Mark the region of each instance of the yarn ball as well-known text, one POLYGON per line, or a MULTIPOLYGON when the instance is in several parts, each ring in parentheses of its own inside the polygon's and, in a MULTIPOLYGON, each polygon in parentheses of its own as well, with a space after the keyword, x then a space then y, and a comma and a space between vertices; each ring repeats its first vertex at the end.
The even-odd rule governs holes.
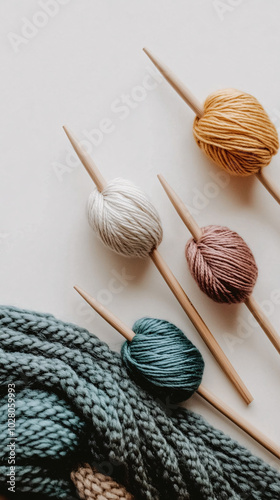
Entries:
POLYGON ((223 89, 208 96, 204 104, 204 116, 195 118, 193 128, 194 137, 199 147, 216 163, 230 174, 244 176, 258 173, 261 169, 269 164, 273 155, 277 153, 279 146, 277 130, 264 109, 257 99, 249 94, 233 89, 223 89))
POLYGON ((114 251, 122 255, 132 257, 146 257, 161 243, 162 237, 162 228, 160 218, 155 208, 144 193, 138 187, 126 180, 118 178, 110 182, 101 193, 96 188, 91 194, 88 201, 88 216, 89 224, 97 234, 104 244, 114 251))
POLYGON ((201 290, 218 303, 240 303, 245 301, 251 295, 258 276, 258 269, 253 255, 249 247, 240 235, 226 227, 211 225, 202 229, 203 233, 202 237, 198 240, 190 239, 187 244, 185 251, 186 257, 191 273, 201 290))
MULTIPOLYGON (((14 384, 16 396, 16 492, 8 495, 11 499, 30 500, 33 496, 41 500, 68 500, 76 498, 74 486, 70 479, 71 471, 85 462, 122 485, 138 500, 275 500, 280 498, 280 473, 227 436, 207 423, 201 416, 185 408, 174 405, 163 404, 133 381, 118 353, 112 351, 92 333, 75 325, 58 320, 51 315, 0 305, 0 455, 2 459, 0 467, 0 492, 9 493, 7 480, 10 469, 8 462, 10 438, 7 425, 8 384, 14 384)), ((92 481, 86 488, 91 491, 95 485, 92 481)), ((95 500, 103 498, 97 494, 95 500)))
POLYGON ((138 382, 140 376, 144 386, 158 396, 177 402, 185 400, 192 396, 196 391, 201 383, 204 369, 204 361, 201 354, 198 350, 179 328, 165 320, 146 318, 142 318, 135 322, 133 329, 136 335, 131 342, 126 341, 122 347, 122 358, 126 366, 138 382))

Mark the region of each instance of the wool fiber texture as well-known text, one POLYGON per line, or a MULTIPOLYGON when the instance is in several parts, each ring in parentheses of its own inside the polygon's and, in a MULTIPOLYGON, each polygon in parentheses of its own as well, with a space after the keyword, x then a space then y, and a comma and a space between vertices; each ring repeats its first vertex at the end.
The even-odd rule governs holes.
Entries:
POLYGON ((202 228, 203 235, 197 242, 192 238, 188 241, 185 251, 187 262, 192 275, 197 283, 200 289, 216 302, 225 303, 238 303, 245 302, 251 295, 258 276, 258 269, 252 252, 242 237, 235 232, 226 227, 213 225, 202 228))
POLYGON ((95 188, 91 194, 88 201, 88 219, 90 225, 104 244, 115 252, 128 257, 147 257, 161 242, 163 233, 160 218, 155 208, 143 191, 127 180, 117 178, 109 183, 101 193, 95 188))
POLYGON ((1 457, 0 486, 5 488, 7 477, 7 384, 12 383, 16 384, 17 435, 20 441, 16 448, 17 458, 17 491, 43 494, 50 498, 65 499, 76 498, 76 491, 70 477, 72 472, 79 464, 86 463, 121 484, 138 500, 275 500, 280 498, 280 476, 278 472, 227 436, 206 423, 202 417, 183 408, 152 398, 135 380, 131 380, 119 354, 112 352, 107 345, 83 328, 60 321, 51 315, 2 306, 0 310, 0 333, 1 337, 0 364, 1 411, 0 434, 1 457))
POLYGON ((83 500, 134 500, 132 495, 122 486, 118 484, 109 477, 97 472, 97 470, 92 468, 89 464, 83 464, 71 473, 71 478, 76 487, 79 497, 83 500))
POLYGON ((123 345, 122 350, 122 359, 132 375, 146 387, 156 397, 167 398, 172 402, 180 402, 189 398, 196 392, 201 383, 204 370, 204 361, 200 352, 189 339, 185 336, 183 332, 172 323, 162 320, 150 318, 142 318, 134 323, 133 330, 136 334, 131 342, 126 341, 123 345))
POLYGON ((258 173, 262 167, 266 167, 277 152, 279 147, 278 133, 275 126, 262 106, 256 98, 249 94, 233 89, 225 89, 213 93, 208 96, 204 104, 204 113, 202 117, 195 117, 193 128, 194 137, 198 145, 208 157, 230 174, 242 176, 246 176, 258 173))

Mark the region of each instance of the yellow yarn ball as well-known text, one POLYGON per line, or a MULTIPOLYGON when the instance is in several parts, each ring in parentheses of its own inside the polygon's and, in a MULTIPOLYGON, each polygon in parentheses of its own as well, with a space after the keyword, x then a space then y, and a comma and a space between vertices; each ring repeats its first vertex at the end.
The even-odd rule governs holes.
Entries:
POLYGON ((269 164, 273 155, 277 153, 279 145, 277 130, 264 109, 257 99, 249 94, 233 89, 224 89, 208 96, 204 105, 204 116, 195 118, 193 128, 194 137, 198 145, 212 160, 229 173, 233 175, 247 176, 258 173, 261 169, 269 164))

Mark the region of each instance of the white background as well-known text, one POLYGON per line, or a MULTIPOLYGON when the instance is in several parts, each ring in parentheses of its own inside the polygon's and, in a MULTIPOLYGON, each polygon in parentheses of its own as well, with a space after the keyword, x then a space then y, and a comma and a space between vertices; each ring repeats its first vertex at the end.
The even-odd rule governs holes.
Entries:
MULTIPOLYGON (((155 177, 160 171, 190 207, 196 208, 196 219, 200 225, 215 224, 227 225, 241 234, 252 249, 259 267, 259 276, 254 295, 259 302, 265 301, 272 323, 280 332, 280 277, 279 260, 280 238, 280 208, 255 178, 232 178, 226 187, 213 186, 213 175, 221 171, 199 151, 192 137, 193 113, 165 82, 157 83, 146 76, 154 69, 141 48, 146 45, 165 61, 202 101, 210 92, 220 88, 233 87, 252 93, 261 101, 276 125, 280 127, 280 76, 279 55, 280 33, 280 6, 278 0, 227 0, 220 2, 209 0, 94 0, 64 1, 54 16, 41 16, 39 1, 2 0, 0 5, 1 37, 0 55, 1 59, 0 99, 1 174, 0 193, 1 303, 52 313, 64 320, 74 322, 87 328, 109 343, 113 349, 119 350, 123 339, 87 306, 72 288, 75 282, 102 301, 128 325, 145 315, 167 319, 179 326, 200 349, 206 361, 204 384, 280 445, 280 393, 279 388, 280 358, 259 327, 249 325, 250 315, 245 306, 229 306, 216 304, 202 294, 188 272, 184 256, 184 245, 189 236, 155 177), (107 117, 111 120, 110 133, 103 134, 98 146, 90 145, 91 153, 107 180, 121 175, 142 187, 152 199, 162 218, 164 237, 160 251, 255 397, 255 401, 247 409, 216 364, 197 333, 150 261, 127 260, 104 248, 88 226, 85 207, 92 185, 90 178, 77 162, 62 128, 66 122, 81 139, 107 117), (112 293, 112 278, 124 269, 132 279, 112 293), (117 112, 113 109, 128 93, 134 108, 117 112), (25 32, 26 20, 46 25, 25 32), (145 81, 156 87, 144 95, 140 88, 145 81), (241 321, 247 326, 247 335, 242 340, 241 321), (278 304, 274 303, 278 292, 278 304)), ((202 413, 211 423, 224 430, 271 463, 278 464, 271 455, 195 396, 186 405, 202 413)), ((280 185, 279 154, 267 169, 276 184, 280 185)))

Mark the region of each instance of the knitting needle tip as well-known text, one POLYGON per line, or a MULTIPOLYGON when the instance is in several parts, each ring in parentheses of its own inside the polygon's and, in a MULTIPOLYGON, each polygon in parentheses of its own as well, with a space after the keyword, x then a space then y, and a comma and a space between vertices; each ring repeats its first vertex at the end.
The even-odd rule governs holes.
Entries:
POLYGON ((163 174, 157 174, 157 177, 162 185, 163 185, 165 180, 163 176, 161 175, 163 174))
POLYGON ((66 125, 62 125, 64 126, 62 127, 69 139, 70 133, 70 132, 67 126, 66 125))
POLYGON ((168 67, 155 56, 145 47, 143 50, 155 66, 167 81, 174 89, 183 100, 188 104, 198 117, 202 117, 204 113, 204 107, 190 91, 177 77, 168 67))
POLYGON ((110 311, 96 300, 95 298, 91 296, 86 292, 82 290, 79 286, 75 285, 74 288, 91 307, 102 317, 114 328, 129 341, 131 342, 135 335, 135 333, 121 321, 110 311))
POLYGON ((94 309, 98 312, 102 309, 102 307, 98 302, 98 301, 91 296, 80 287, 77 285, 76 284, 73 288, 77 291, 84 300, 94 309))
POLYGON ((143 50, 145 54, 146 54, 156 67, 160 70, 159 65, 159 60, 158 62, 156 58, 147 47, 144 47, 143 50))
POLYGON ((75 151, 77 152, 77 146, 79 146, 79 142, 78 140, 73 133, 69 128, 68 126, 64 125, 62 127, 68 138, 75 151))
POLYGON ((184 223, 191 233, 194 239, 197 241, 202 237, 203 233, 202 229, 198 225, 186 206, 177 194, 171 187, 162 175, 158 174, 157 176, 163 188, 178 214, 184 223))
POLYGON ((101 192, 106 188, 106 182, 101 173, 88 153, 80 142, 65 124, 63 128, 72 146, 79 158, 81 162, 85 168, 95 184, 98 190, 101 192))
POLYGON ((86 292, 85 292, 77 285, 76 284, 73 288, 85 299, 86 292))

